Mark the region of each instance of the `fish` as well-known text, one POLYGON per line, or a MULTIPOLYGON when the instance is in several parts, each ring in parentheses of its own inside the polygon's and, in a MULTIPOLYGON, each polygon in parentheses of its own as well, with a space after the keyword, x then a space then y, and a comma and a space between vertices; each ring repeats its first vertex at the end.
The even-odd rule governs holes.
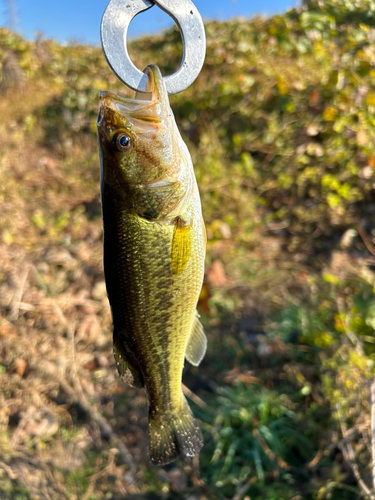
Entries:
POLYGON ((120 376, 128 384, 145 389, 149 406, 148 419, 150 459, 153 464, 166 465, 180 456, 192 457, 198 454, 203 445, 202 433, 182 391, 182 375, 185 357, 193 366, 198 366, 206 352, 207 340, 197 312, 197 304, 203 281, 206 246, 206 235, 198 188, 190 155, 177 127, 161 72, 156 65, 149 65, 144 70, 147 80, 145 91, 137 91, 134 99, 124 98, 107 91, 99 92, 100 105, 97 126, 101 165, 101 190, 104 242, 104 269, 107 292, 113 320, 113 352, 120 376))

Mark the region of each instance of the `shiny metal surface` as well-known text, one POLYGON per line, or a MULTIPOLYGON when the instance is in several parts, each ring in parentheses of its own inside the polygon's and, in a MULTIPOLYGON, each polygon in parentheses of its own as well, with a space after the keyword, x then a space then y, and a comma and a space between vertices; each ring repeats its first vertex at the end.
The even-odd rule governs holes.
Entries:
POLYGON ((180 68, 172 75, 164 77, 164 81, 169 94, 176 94, 187 88, 198 77, 204 62, 206 47, 206 41, 203 21, 197 9, 190 0, 111 0, 104 13, 101 26, 101 40, 104 54, 111 68, 121 81, 134 90, 145 90, 146 78, 145 74, 136 67, 131 60, 127 48, 127 33, 131 20, 138 14, 156 5, 173 18, 179 28, 183 44, 183 55, 180 68))

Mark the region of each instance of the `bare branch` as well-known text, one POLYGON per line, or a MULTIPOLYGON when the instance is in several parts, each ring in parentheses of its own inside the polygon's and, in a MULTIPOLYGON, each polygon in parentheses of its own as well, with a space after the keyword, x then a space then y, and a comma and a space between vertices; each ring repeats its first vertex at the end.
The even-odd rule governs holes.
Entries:
POLYGON ((247 492, 250 489, 251 485, 252 484, 248 483, 244 485, 238 485, 236 489, 236 493, 232 500, 241 500, 243 497, 247 492))
POLYGON ((192 400, 198 406, 206 411, 211 414, 215 414, 215 412, 209 407, 205 401, 204 401, 192 391, 184 384, 182 384, 182 389, 184 394, 192 400))
POLYGON ((371 385, 371 437, 372 459, 372 476, 374 492, 375 490, 375 380, 374 380, 371 385))
POLYGON ((23 294, 27 278, 29 272, 29 268, 26 268, 23 272, 20 281, 19 286, 14 295, 11 307, 11 320, 15 322, 18 318, 21 301, 23 294))
POLYGON ((364 355, 363 347, 361 342, 357 335, 351 329, 349 325, 350 314, 345 310, 344 305, 344 299, 340 296, 336 301, 337 307, 343 323, 345 333, 355 347, 356 350, 359 355, 362 356, 364 355))
POLYGON ((12 468, 3 462, 0 462, 0 469, 3 469, 8 475, 10 479, 14 480, 18 478, 17 474, 14 472, 12 468))
POLYGON ((361 477, 357 463, 355 461, 355 454, 352 446, 348 438, 348 434, 345 422, 342 413, 341 406, 342 405, 338 404, 336 405, 342 433, 344 439, 343 440, 342 450, 343 454, 345 460, 351 468, 354 475, 359 485, 363 491, 371 500, 375 500, 375 495, 373 495, 371 491, 361 477))
POLYGON ((370 253, 374 256, 375 256, 375 247, 373 246, 361 224, 359 222, 358 227, 358 231, 365 245, 370 253))

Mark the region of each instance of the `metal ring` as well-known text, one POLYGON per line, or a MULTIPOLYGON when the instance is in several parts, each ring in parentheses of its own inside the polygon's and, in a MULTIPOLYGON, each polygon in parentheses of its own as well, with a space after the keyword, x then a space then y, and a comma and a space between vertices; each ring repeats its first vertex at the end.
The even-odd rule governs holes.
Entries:
POLYGON ((206 51, 206 40, 203 22, 201 16, 191 0, 111 0, 104 13, 101 25, 101 39, 103 51, 109 65, 120 80, 134 90, 146 90, 147 76, 134 65, 130 58, 127 48, 127 33, 131 20, 138 14, 150 8, 155 4, 171 16, 179 28, 183 44, 183 56, 180 68, 172 75, 163 78, 169 94, 176 94, 182 91, 192 84, 199 74, 203 65, 206 51))

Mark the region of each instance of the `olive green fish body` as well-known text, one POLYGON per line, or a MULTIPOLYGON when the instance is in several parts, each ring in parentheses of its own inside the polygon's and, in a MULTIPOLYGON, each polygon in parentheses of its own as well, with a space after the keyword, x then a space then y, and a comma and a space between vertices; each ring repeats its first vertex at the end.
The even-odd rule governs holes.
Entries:
POLYGON ((200 430, 182 393, 181 380, 185 357, 197 366, 205 352, 206 340, 196 312, 196 306, 203 280, 205 247, 205 235, 198 190, 189 154, 179 134, 173 118, 159 70, 155 66, 147 67, 151 97, 143 104, 141 99, 132 101, 119 98, 108 93, 102 93, 102 103, 98 123, 98 130, 102 167, 102 198, 104 233, 104 265, 107 290, 112 312, 114 328, 114 352, 119 371, 125 380, 133 385, 145 387, 149 403, 150 454, 153 463, 164 464, 172 461, 179 455, 192 456, 199 452, 203 442, 200 430))

